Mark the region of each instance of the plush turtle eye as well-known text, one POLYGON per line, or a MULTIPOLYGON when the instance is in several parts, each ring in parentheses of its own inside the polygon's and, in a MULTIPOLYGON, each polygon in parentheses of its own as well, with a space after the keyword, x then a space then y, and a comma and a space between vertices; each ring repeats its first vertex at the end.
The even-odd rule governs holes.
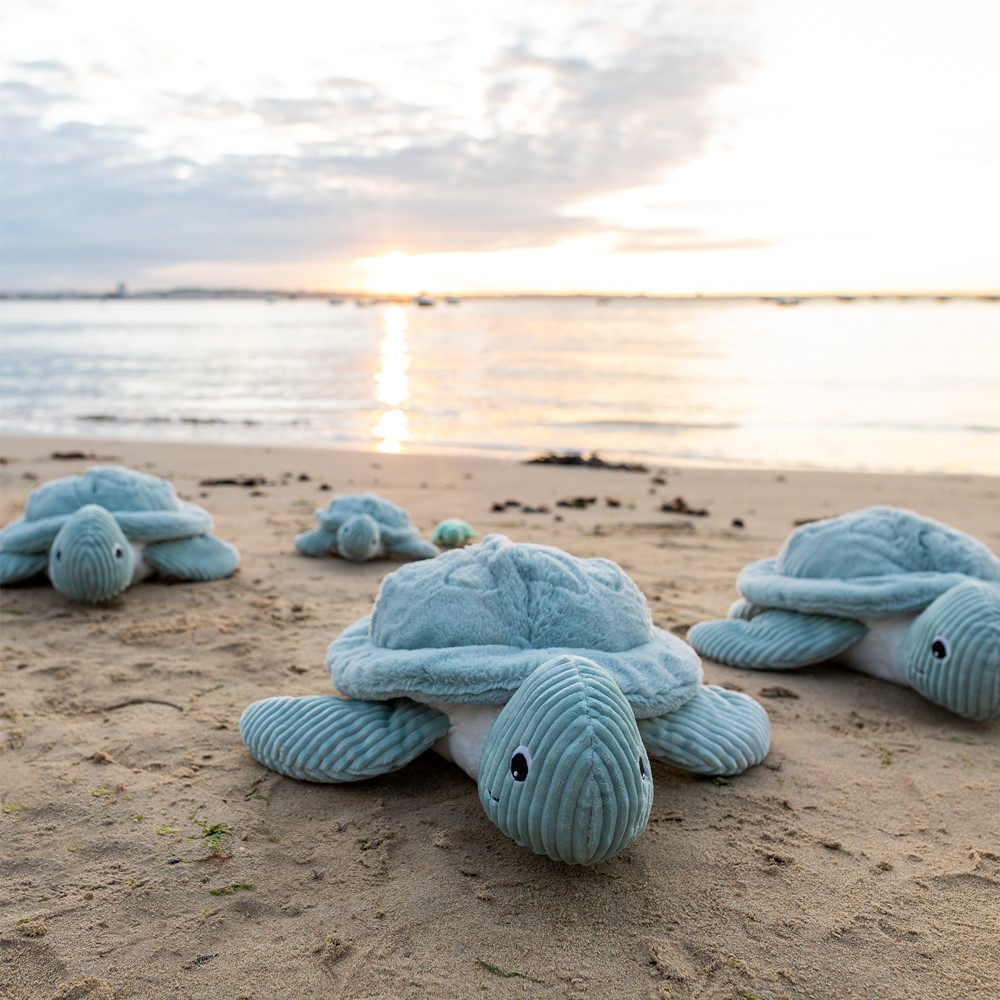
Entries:
POLYGON ((647 773, 644 761, 641 756, 638 758, 639 768, 641 778, 646 778, 647 773))
POLYGON ((951 644, 947 637, 943 635, 937 635, 932 639, 930 647, 931 653, 934 658, 938 660, 944 660, 950 655, 951 649, 951 644))
POLYGON ((123 559, 124 555, 124 550, 120 544, 116 544, 113 549, 113 554, 116 559, 123 559))
POLYGON ((526 780, 531 766, 531 754, 528 748, 522 745, 516 748, 512 754, 510 766, 512 775, 515 781, 522 782, 526 780))
POLYGON ((57 562, 61 561, 62 557, 62 550, 57 548, 54 554, 54 557, 57 562))

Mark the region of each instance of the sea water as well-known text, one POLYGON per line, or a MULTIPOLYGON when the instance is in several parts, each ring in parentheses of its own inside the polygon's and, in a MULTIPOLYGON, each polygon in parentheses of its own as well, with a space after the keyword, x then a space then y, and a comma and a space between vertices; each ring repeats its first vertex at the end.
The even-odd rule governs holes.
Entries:
POLYGON ((979 299, 808 299, 786 306, 765 300, 543 299, 476 299, 424 308, 411 304, 332 304, 324 299, 121 299, 0 302, 0 432, 175 440, 286 443, 410 452, 453 451, 525 456, 547 450, 598 452, 605 458, 670 463, 1000 474, 1000 303, 979 299))

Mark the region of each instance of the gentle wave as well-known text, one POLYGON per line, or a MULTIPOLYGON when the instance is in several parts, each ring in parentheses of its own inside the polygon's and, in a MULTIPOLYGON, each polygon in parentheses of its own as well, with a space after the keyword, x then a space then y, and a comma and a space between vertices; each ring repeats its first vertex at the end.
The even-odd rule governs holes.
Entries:
POLYGON ((333 310, 324 302, 303 300, 272 305, 257 301, 0 302, 0 431, 12 433, 364 447, 382 450, 516 454, 575 451, 662 462, 908 471, 1000 472, 998 406, 1000 395, 1000 314, 990 303, 954 300, 946 312, 929 303, 857 301, 849 311, 832 302, 811 302, 808 309, 780 310, 753 300, 612 302, 599 310, 586 300, 524 300, 468 301, 461 308, 333 310))

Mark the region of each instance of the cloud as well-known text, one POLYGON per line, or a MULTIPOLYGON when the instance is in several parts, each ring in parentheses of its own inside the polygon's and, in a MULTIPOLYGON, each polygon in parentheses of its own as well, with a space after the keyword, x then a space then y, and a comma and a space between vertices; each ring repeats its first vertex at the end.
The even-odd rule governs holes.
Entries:
MULTIPOLYGON (((349 259, 388 252, 476 251, 545 245, 608 227, 564 211, 574 204, 621 189, 656 183, 701 152, 716 128, 712 101, 719 88, 737 82, 750 64, 745 47, 726 33, 691 32, 651 16, 641 32, 581 21, 578 52, 572 34, 558 46, 521 31, 498 46, 468 79, 476 112, 421 95, 378 78, 326 75, 305 96, 272 89, 247 96, 221 84, 197 91, 160 90, 141 113, 110 113, 97 97, 86 99, 89 68, 74 68, 53 60, 17 64, 0 88, 6 132, 1 154, 4 286, 9 288, 124 278, 135 284, 150 270, 191 260, 253 263, 349 259)), ((623 234, 623 245, 650 248, 660 236, 623 234)))

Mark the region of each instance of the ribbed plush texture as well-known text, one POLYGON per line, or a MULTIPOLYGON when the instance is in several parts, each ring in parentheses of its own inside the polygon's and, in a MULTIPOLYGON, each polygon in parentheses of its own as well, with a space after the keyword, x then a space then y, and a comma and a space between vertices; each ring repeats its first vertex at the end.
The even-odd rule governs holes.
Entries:
POLYGON ((29 554, 14 552, 0 551, 0 586, 26 579, 46 569, 48 564, 48 552, 29 554))
POLYGON ((650 756, 690 772, 714 775, 736 775, 766 758, 770 744, 770 726, 767 713, 755 700, 746 695, 713 686, 704 686, 695 696, 677 711, 655 719, 639 720, 638 729, 650 756))
POLYGON ((239 555, 235 547, 213 536, 201 535, 186 539, 150 544, 144 548, 143 554, 148 563, 165 576, 185 580, 213 580, 223 578, 235 571, 239 562, 239 555))
POLYGON ((296 549, 303 555, 316 558, 328 555, 336 551, 337 541, 337 532, 319 528, 299 535, 294 542, 296 549))
POLYGON ((688 645, 653 624, 643 594, 618 566, 605 559, 579 559, 553 547, 513 542, 501 535, 489 535, 482 543, 446 553, 433 560, 405 565, 384 579, 372 613, 346 629, 328 648, 327 664, 336 689, 354 698, 377 699, 406 696, 419 700, 492 705, 505 704, 536 667, 560 653, 573 653, 595 661, 613 676, 638 717, 671 712, 694 694, 701 682, 700 659, 688 645))
POLYGON ((777 557, 750 564, 739 574, 737 585, 743 597, 758 606, 844 617, 882 617, 921 610, 949 588, 971 579, 1000 582, 1000 561, 983 543, 952 527, 901 508, 876 506, 838 517, 803 525, 791 533, 777 557))
POLYGON ((122 592, 131 583, 135 562, 131 546, 112 515, 101 506, 87 505, 75 513, 66 523, 53 541, 48 570, 50 579, 56 590, 73 599, 94 603, 105 601, 122 592))
POLYGON ((840 657, 854 669, 909 685, 926 697, 961 716, 982 720, 1000 715, 998 631, 1000 627, 1000 560, 983 544, 963 532, 906 510, 880 506, 800 527, 789 536, 778 557, 750 564, 738 576, 741 599, 731 607, 729 620, 695 624, 686 637, 701 654, 732 666, 782 670, 840 657), (932 648, 936 636, 947 638, 947 656, 934 655, 932 648))
MULTIPOLYGON (((170 482, 118 466, 98 466, 87 470, 83 476, 73 476, 43 484, 30 494, 23 517, 0 531, 0 585, 17 581, 38 572, 37 561, 16 557, 34 556, 49 553, 61 532, 70 531, 61 544, 66 549, 65 539, 81 529, 70 527, 81 511, 93 507, 104 509, 116 523, 118 532, 131 543, 142 544, 204 538, 217 544, 206 544, 199 550, 205 554, 205 562, 187 555, 188 564, 183 571, 170 574, 183 579, 215 579, 233 572, 239 559, 236 549, 208 536, 213 520, 201 506, 179 500, 170 482)), ((55 572, 60 582, 56 587, 71 596, 79 591, 82 600, 103 600, 110 596, 119 572, 88 556, 80 567, 65 563, 55 572)), ((50 575, 55 560, 48 559, 50 575)), ((77 545, 81 552, 90 551, 77 545)))
POLYGON ((507 835, 533 852, 571 864, 590 865, 609 859, 633 842, 647 825, 654 794, 649 765, 630 706, 609 674, 591 661, 575 656, 559 656, 539 666, 504 708, 491 729, 481 758, 478 784, 481 802, 489 818, 507 835), (527 747, 531 760, 525 780, 514 779, 511 758, 519 747, 527 747))
POLYGON ((910 626, 903 641, 903 655, 912 687, 930 700, 961 716, 981 721, 1000 719, 1000 588, 985 584, 970 583, 956 587, 933 602, 910 626))
POLYGON ((448 730, 448 717, 430 707, 405 700, 378 703, 347 701, 331 696, 269 698, 252 704, 245 709, 240 720, 240 732, 245 744, 258 761, 278 773, 301 780, 332 783, 355 781, 397 770, 425 751, 448 730))
MULTIPOLYGON (((758 613, 748 620, 739 618, 723 621, 698 623, 688 630, 687 639, 700 654, 723 664, 756 669, 787 669, 825 661, 844 651, 866 633, 866 626, 856 621, 819 615, 809 615, 788 611, 771 610, 758 613)), ((745 613, 745 607, 737 607, 738 613, 745 613)))
POLYGON ((353 561, 368 561, 383 553, 379 524, 370 515, 360 514, 346 520, 337 530, 337 550, 343 558, 353 561))
POLYGON ((374 493, 334 496, 327 508, 315 511, 315 517, 321 528, 302 534, 296 538, 295 545, 299 552, 307 556, 336 555, 354 561, 390 556, 413 559, 425 559, 438 555, 438 549, 431 543, 420 538, 418 530, 411 525, 407 512, 393 502, 374 493), (341 536, 340 529, 352 521, 356 522, 341 536), (372 551, 370 555, 363 554, 368 550, 372 551), (370 522, 374 522, 374 533, 370 522))

